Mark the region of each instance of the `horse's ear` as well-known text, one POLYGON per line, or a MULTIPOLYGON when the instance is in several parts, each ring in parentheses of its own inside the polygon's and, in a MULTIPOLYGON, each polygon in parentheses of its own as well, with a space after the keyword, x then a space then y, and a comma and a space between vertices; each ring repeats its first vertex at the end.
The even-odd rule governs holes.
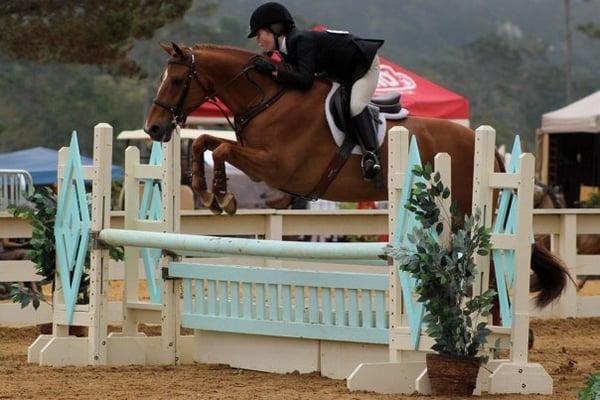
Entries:
POLYGON ((168 54, 171 56, 173 56, 173 48, 170 46, 166 44, 162 43, 159 43, 160 47, 168 54))
POLYGON ((177 55, 183 59, 185 59, 185 55, 183 51, 176 43, 172 42, 172 47, 174 51, 175 51, 177 55))

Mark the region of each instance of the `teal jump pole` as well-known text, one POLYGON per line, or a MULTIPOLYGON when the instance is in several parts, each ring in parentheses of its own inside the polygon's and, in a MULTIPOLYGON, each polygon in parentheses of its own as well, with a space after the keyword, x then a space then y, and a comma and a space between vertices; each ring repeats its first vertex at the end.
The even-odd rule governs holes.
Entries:
POLYGON ((321 243, 233 238, 183 234, 113 229, 105 229, 100 232, 99 239, 109 244, 119 246, 130 246, 144 248, 155 248, 184 253, 204 253, 217 254, 225 256, 251 256, 287 259, 326 260, 382 260, 386 243, 379 242, 361 243, 321 243))

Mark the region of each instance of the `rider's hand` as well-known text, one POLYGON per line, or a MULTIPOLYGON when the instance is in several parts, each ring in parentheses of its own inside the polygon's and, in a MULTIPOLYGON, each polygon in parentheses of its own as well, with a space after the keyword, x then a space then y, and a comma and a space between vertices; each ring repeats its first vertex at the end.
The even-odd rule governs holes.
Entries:
POLYGON ((272 75, 276 70, 276 68, 274 64, 262 58, 257 58, 254 62, 255 69, 259 72, 268 75, 272 75))

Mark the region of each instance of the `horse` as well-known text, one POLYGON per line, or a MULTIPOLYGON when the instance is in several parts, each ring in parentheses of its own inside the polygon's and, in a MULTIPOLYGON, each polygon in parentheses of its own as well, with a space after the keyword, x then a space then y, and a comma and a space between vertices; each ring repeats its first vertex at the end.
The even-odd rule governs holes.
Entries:
MULTIPOLYGON (((310 91, 286 90, 271 77, 263 75, 254 70, 252 61, 258 54, 234 47, 211 45, 196 45, 191 48, 171 45, 160 45, 170 57, 162 74, 156 96, 148 111, 143 129, 156 141, 169 141, 176 124, 183 124, 187 115, 205 102, 222 101, 234 115, 233 126, 238 142, 205 135, 198 137, 193 144, 192 186, 204 205, 217 214, 224 212, 232 215, 236 210, 235 196, 226 190, 225 161, 245 172, 252 180, 263 181, 270 186, 297 195, 311 196, 322 181, 322 177, 338 148, 331 135, 325 117, 324 103, 333 83, 322 78, 316 79, 310 91), (208 191, 204 171, 204 153, 207 149, 213 151, 214 175, 212 191, 208 191)), ((471 213, 475 135, 473 130, 447 120, 409 116, 399 121, 387 121, 386 132, 394 126, 403 126, 418 139, 420 155, 423 163, 432 163, 436 153, 445 152, 451 156, 451 189, 453 200, 463 214, 471 213)), ((387 139, 379 149, 382 166, 382 186, 364 180, 361 173, 360 156, 351 155, 335 178, 318 196, 323 199, 350 202, 387 200, 387 139)), ((561 261, 545 249, 535 245, 532 256, 532 268, 538 278, 536 304, 542 308, 559 297, 566 285, 569 274, 561 261)), ((503 169, 497 156, 496 171, 503 169)))
MULTIPOLYGON (((567 204, 564 195, 559 186, 550 186, 536 180, 534 188, 534 208, 545 209, 556 209, 567 208, 567 204)), ((578 254, 587 255, 591 255, 600 254, 600 235, 594 234, 584 234, 582 235, 577 235, 576 244, 578 254)), ((578 290, 582 290, 588 280, 597 280, 598 276, 580 275, 581 279, 577 279, 577 285, 578 290)), ((544 235, 536 239, 537 243, 547 249, 550 249, 550 235, 544 235)))

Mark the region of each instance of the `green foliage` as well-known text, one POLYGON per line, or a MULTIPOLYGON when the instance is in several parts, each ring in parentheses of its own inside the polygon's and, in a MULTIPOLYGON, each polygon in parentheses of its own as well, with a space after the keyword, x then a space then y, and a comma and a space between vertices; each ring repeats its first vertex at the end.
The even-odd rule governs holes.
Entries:
POLYGON ((591 38, 598 39, 600 39, 600 25, 595 24, 591 22, 587 22, 587 23, 579 25, 577 28, 578 31, 582 32, 591 38))
POLYGON ((591 195, 588 200, 587 200, 580 205, 585 208, 600 208, 600 192, 596 192, 592 194, 591 195))
MULTIPOLYGON (((178 0, 174 2, 141 1, 93 1, 56 0, 30 1, 9 0, 0 2, 0 70, 0 153, 39 145, 59 149, 73 129, 79 131, 82 153, 91 154, 92 128, 98 122, 109 122, 116 131, 140 128, 158 83, 158 78, 165 65, 166 56, 158 46, 158 42, 219 43, 259 49, 254 41, 245 38, 249 15, 261 0, 178 0), (134 72, 135 79, 114 75, 128 71, 134 72), (10 49, 33 55, 21 58, 10 49), (76 4, 80 13, 70 18, 76 4), (138 80, 144 73, 150 78, 138 80), (31 24, 25 23, 29 12, 31 24)), ((291 0, 285 1, 303 29, 320 22, 336 29, 349 29, 360 36, 386 38, 381 54, 410 69, 465 96, 470 102, 472 127, 484 123, 496 127, 499 142, 510 145, 514 133, 520 133, 532 146, 534 129, 539 127, 541 114, 565 105, 563 31, 555 28, 563 23, 563 2, 532 2, 524 8, 521 0, 492 1, 476 7, 468 0, 449 0, 442 2, 407 0, 400 3, 388 0, 376 4, 333 0, 326 2, 291 0), (506 23, 522 36, 502 30, 506 23)), ((597 69, 600 47, 578 31, 574 33, 573 98, 589 94, 600 85, 597 69)), ((574 24, 585 23, 598 12, 600 1, 572 3, 574 24)), ((115 164, 123 161, 123 143, 115 143, 115 164)))
MULTIPOLYGON (((27 253, 27 258, 34 262, 36 273, 43 278, 39 283, 40 287, 51 283, 54 292, 55 254, 54 225, 56 210, 56 197, 50 188, 45 187, 30 196, 28 200, 32 205, 9 206, 8 211, 16 217, 26 220, 32 227, 32 238, 30 242, 31 249, 27 253)), ((42 292, 23 285, 13 284, 11 288, 11 300, 20 303, 22 308, 32 303, 34 308, 38 308, 41 302, 46 300, 42 292)), ((82 288, 86 290, 86 284, 81 284, 82 288)))
MULTIPOLYGON (((58 149, 68 141, 68 136, 74 130, 78 130, 82 154, 91 154, 93 146, 92 128, 99 122, 107 122, 113 126, 116 133, 126 129, 139 129, 143 123, 144 116, 156 90, 157 79, 165 65, 166 55, 158 46, 159 42, 181 41, 191 44, 199 42, 220 42, 221 35, 229 40, 242 29, 231 20, 222 26, 213 18, 216 5, 216 0, 195 1, 184 17, 155 30, 151 38, 131 40, 132 48, 122 55, 136 61, 143 69, 143 74, 132 77, 120 76, 118 65, 99 64, 94 60, 82 60, 78 63, 38 62, 18 57, 9 51, 0 52, 0 98, 4 106, 0 109, 0 152, 12 151, 35 146, 42 146, 58 149), (138 79, 146 73, 149 79, 138 79)), ((86 30, 94 28, 93 23, 81 28, 81 34, 70 37, 55 37, 57 47, 73 43, 86 46, 81 56, 96 57, 94 42, 77 42, 87 35, 86 30)), ((125 143, 118 140, 114 146, 114 164, 122 163, 125 143)), ((130 2, 124 8, 134 7, 134 2, 130 2)), ((5 9, 0 4, 0 18, 5 9)), ((238 40, 249 43, 244 36, 238 40)), ((112 7, 111 2, 103 7, 112 7)), ((173 6, 163 2, 167 8, 173 6)), ((146 18, 142 15, 135 18, 146 18)))
POLYGON ((490 231, 480 224, 481 217, 479 209, 473 216, 465 216, 463 226, 457 226, 455 222, 461 217, 453 207, 449 215, 444 214, 440 200, 450 197, 450 190, 441 181, 439 173, 433 175, 431 165, 427 165, 423 168, 416 166, 413 171, 416 176, 424 178, 428 183, 419 182, 412 188, 410 196, 405 208, 414 213, 423 228, 417 228, 407 237, 416 249, 388 247, 388 254, 397 259, 401 270, 408 272, 417 279, 415 291, 418 295, 418 301, 423 302, 427 312, 424 318, 427 334, 435 340, 434 351, 455 356, 474 357, 486 342, 490 331, 485 320, 490 314, 495 291, 491 289, 466 301, 478 272, 473 258, 476 254, 487 255, 491 248, 490 231), (451 233, 450 243, 442 246, 436 237, 444 233, 444 221, 455 228, 451 233))
POLYGON ((153 0, 89 0, 84 2, 76 0, 49 0, 36 2, 15 0, 5 0, 0 10, 0 25, 4 26, 0 33, 0 48, 19 58, 45 62, 52 61, 98 65, 116 74, 131 76, 142 76, 142 70, 135 60, 128 59, 127 54, 136 39, 150 38, 157 29, 174 20, 182 17, 191 5, 193 0, 172 0, 168 2, 153 0))
POLYGON ((562 66, 551 62, 549 45, 539 40, 525 40, 515 41, 496 33, 489 33, 478 37, 464 45, 454 49, 434 60, 427 60, 421 72, 443 85, 451 88, 469 99, 472 112, 471 126, 478 126, 482 124, 492 125, 497 130, 499 143, 510 144, 515 133, 522 135, 533 150, 535 128, 539 127, 541 114, 564 105, 564 71, 562 66))
MULTIPOLYGON (((67 143, 70 133, 74 130, 78 130, 81 149, 83 154, 91 154, 93 146, 93 127, 99 122, 107 122, 113 125, 116 134, 121 130, 138 128, 141 124, 144 107, 143 102, 146 90, 136 79, 120 78, 101 73, 97 67, 53 64, 40 65, 29 62, 18 62, 5 59, 0 54, 0 62, 2 69, 0 75, 0 97, 4 105, 0 110, 0 120, 6 129, 1 133, 0 152, 11 151, 29 147, 42 146, 57 149, 67 143)), ((115 144, 115 163, 122 161, 124 145, 118 140, 115 144)))
POLYGON ((600 372, 596 372, 598 373, 588 375, 586 379, 586 384, 584 388, 578 393, 578 400, 596 400, 600 399, 600 372))
POLYGON ((43 277, 41 284, 46 284, 52 281, 54 277, 55 263, 54 225, 57 202, 56 196, 48 186, 34 192, 27 200, 33 205, 12 205, 8 207, 9 212, 16 217, 26 220, 32 227, 32 237, 30 243, 32 249, 28 252, 27 257, 35 263, 37 274, 43 277))
MULTIPOLYGON (((26 220, 32 227, 32 238, 30 242, 31 250, 28 251, 27 256, 35 265, 36 273, 41 276, 40 287, 52 283, 52 293, 55 287, 56 257, 54 230, 57 203, 57 199, 50 187, 44 187, 27 198, 31 205, 8 206, 8 211, 16 217, 26 220)), ((36 310, 42 301, 46 301, 42 292, 29 287, 13 284, 11 290, 11 299, 15 302, 19 302, 23 308, 31 303, 36 310)), ((79 288, 78 303, 88 303, 89 278, 85 270, 79 288)), ((109 250, 111 258, 118 260, 123 259, 123 249, 111 246, 109 250)), ((89 268, 90 257, 88 252, 84 265, 89 268)))

